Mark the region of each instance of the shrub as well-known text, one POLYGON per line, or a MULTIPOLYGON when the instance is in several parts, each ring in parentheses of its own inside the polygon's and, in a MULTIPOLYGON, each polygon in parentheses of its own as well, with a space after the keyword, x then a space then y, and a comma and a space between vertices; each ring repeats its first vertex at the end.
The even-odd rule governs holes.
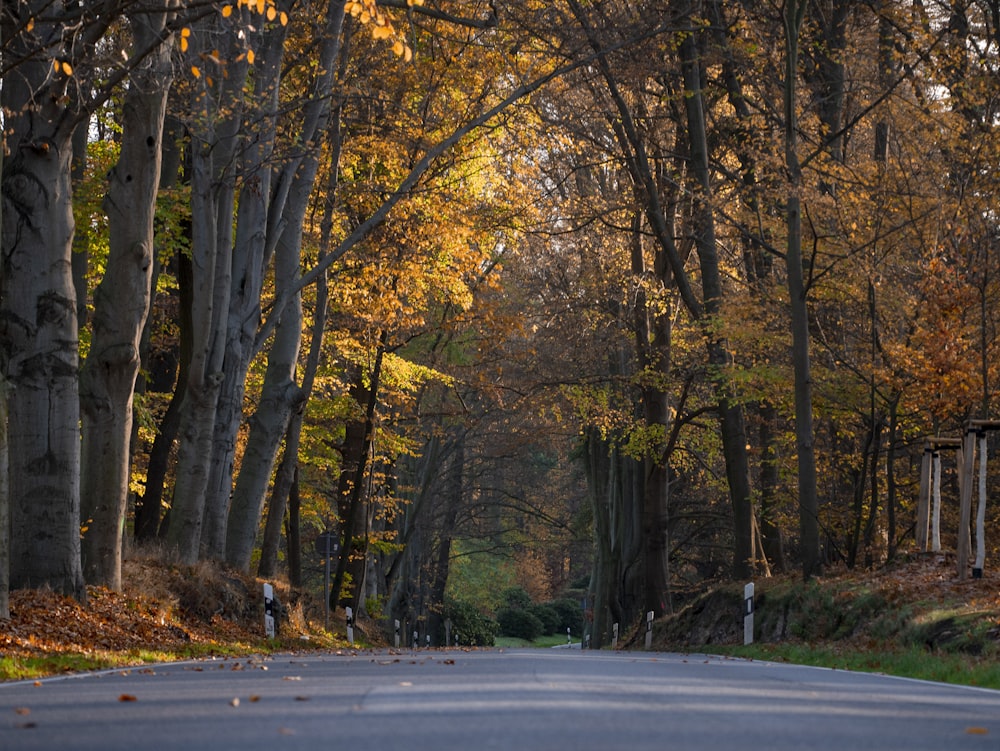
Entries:
POLYGON ((530 607, 532 603, 531 597, 525 589, 521 587, 511 587, 503 592, 502 596, 502 600, 506 608, 515 609, 524 609, 530 607))
POLYGON ((533 604, 526 610, 536 616, 542 624, 542 634, 554 634, 559 632, 561 620, 559 614, 554 607, 549 604, 533 604))
POLYGON ((558 633, 565 633, 568 628, 573 636, 581 636, 583 628, 583 615, 580 603, 576 600, 567 597, 558 599, 551 602, 549 606, 555 610, 559 617, 559 623, 557 629, 558 633))
POLYGON ((542 621, 529 609, 508 607, 498 611, 497 618, 501 634, 532 641, 541 635, 544 627, 542 621))
MULTIPOLYGON (((452 623, 452 631, 453 639, 457 639, 462 645, 471 646, 493 646, 499 629, 496 621, 483 613, 473 604, 458 600, 448 599, 445 604, 443 612, 444 619, 450 619, 452 623)), ((439 643, 444 643, 444 634, 438 634, 439 643)))

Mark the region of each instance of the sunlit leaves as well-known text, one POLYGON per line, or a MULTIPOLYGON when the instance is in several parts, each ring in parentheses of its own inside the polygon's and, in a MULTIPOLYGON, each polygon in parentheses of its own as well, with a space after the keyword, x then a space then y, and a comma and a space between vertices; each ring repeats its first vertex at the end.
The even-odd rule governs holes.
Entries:
MULTIPOLYGON (((379 8, 374 0, 354 0, 345 5, 345 11, 365 25, 372 25, 372 36, 377 40, 394 40, 391 48, 394 54, 408 62, 412 60, 413 52, 403 35, 398 32, 393 25, 390 18, 379 8)), ((423 6, 423 0, 408 0, 408 7, 423 6)))

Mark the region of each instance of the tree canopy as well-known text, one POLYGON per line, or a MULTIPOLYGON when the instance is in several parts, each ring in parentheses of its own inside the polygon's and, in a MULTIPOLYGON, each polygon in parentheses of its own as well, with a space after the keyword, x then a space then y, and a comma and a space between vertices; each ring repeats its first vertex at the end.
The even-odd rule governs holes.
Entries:
MULTIPOLYGON (((87 584, 119 588, 126 537, 188 564, 205 558, 322 591, 313 537, 326 530, 340 538, 332 604, 436 634, 448 608, 498 612, 502 591, 519 584, 537 603, 568 595, 583 605, 592 646, 609 641, 612 626, 667 612, 704 581, 798 570, 808 578, 831 566, 875 566, 917 546, 921 464, 927 436, 956 436, 996 414, 997 341, 1000 12, 995 2, 661 1, 389 0, 178 4, 172 0, 118 0, 72 7, 20 0, 0 9, 3 132, 0 339, 0 617, 10 588, 47 586, 85 600, 87 584)), ((977 534, 994 554, 997 514, 989 503, 977 534)), ((957 546, 959 510, 944 507, 945 544, 957 546)))

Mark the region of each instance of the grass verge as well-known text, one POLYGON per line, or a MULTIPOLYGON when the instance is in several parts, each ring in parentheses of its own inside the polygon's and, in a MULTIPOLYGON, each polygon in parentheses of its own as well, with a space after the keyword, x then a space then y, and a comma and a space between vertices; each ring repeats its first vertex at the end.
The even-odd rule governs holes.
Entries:
POLYGON ((699 651, 709 654, 718 654, 744 658, 866 672, 1000 690, 1000 664, 993 658, 950 653, 934 654, 919 646, 865 650, 856 650, 839 646, 814 646, 792 643, 741 646, 707 645, 699 651))

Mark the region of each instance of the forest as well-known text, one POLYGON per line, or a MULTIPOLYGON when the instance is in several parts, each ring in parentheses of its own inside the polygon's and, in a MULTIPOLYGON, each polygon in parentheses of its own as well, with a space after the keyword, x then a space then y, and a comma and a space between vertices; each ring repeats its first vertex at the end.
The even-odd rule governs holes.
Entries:
POLYGON ((331 607, 437 634, 445 618, 495 613, 513 587, 537 602, 572 599, 584 611, 593 647, 608 643, 613 622, 632 626, 670 611, 705 583, 792 572, 809 579, 831 568, 872 569, 912 551, 943 550, 978 551, 977 569, 996 556, 1000 521, 987 480, 995 430, 1000 269, 1000 0, 144 0, 8 0, 0 8, 3 135, 0 300, 0 619, 13 589, 48 588, 86 601, 88 584, 120 590, 128 551, 152 547, 180 565, 205 561, 323 592, 325 541, 330 540, 331 607), (978 493, 969 473, 973 434, 980 448, 978 493), (933 455, 935 514, 925 506, 933 455))

